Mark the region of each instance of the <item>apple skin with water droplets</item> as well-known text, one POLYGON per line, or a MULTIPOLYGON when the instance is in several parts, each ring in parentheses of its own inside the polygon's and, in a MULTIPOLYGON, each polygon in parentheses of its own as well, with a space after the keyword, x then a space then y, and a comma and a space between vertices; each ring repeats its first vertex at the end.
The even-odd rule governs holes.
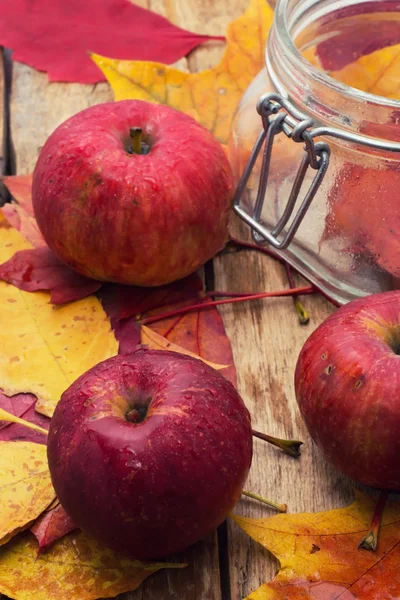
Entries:
POLYGON ((309 337, 300 352, 295 370, 295 392, 300 411, 310 434, 329 462, 355 481, 381 489, 400 490, 400 291, 392 291, 368 296, 346 304, 325 320, 309 337))
POLYGON ((224 247, 228 238, 228 222, 231 211, 233 179, 229 162, 221 145, 210 132, 192 118, 172 108, 138 100, 126 100, 92 106, 78 113, 60 125, 49 137, 40 153, 33 175, 32 192, 33 209, 40 230, 46 242, 57 258, 74 270, 91 279, 143 286, 159 286, 182 278, 194 272, 224 247), (130 130, 141 131, 142 143, 133 151, 130 130))
POLYGON ((114 550, 121 551, 139 559, 153 559, 183 550, 214 530, 227 516, 239 499, 250 468, 252 456, 252 437, 250 415, 237 391, 221 374, 197 359, 172 352, 140 349, 132 354, 113 357, 99 364, 75 381, 62 395, 51 421, 48 443, 48 461, 54 488, 64 509, 83 530, 114 550))

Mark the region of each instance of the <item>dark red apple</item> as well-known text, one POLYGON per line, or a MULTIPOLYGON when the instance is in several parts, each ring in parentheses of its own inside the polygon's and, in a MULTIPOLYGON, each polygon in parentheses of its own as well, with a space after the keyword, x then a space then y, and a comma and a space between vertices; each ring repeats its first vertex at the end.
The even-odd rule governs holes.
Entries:
POLYGON ((158 286, 187 276, 216 254, 226 243, 233 183, 229 164, 222 147, 212 134, 190 117, 171 108, 137 100, 127 100, 93 106, 73 116, 56 129, 44 145, 34 170, 32 192, 34 212, 40 229, 47 243, 56 256, 73 269, 86 276, 96 279, 145 286, 158 286))
POLYGON ((157 558, 184 549, 216 528, 238 501, 251 464, 252 452, 252 437, 249 413, 235 388, 220 374, 200 360, 172 352, 141 349, 130 355, 113 357, 99 364, 82 376, 64 392, 52 418, 48 440, 48 460, 54 488, 64 509, 81 528, 108 546, 141 559, 157 558))
POLYGON ((400 490, 400 292, 396 291, 373 295, 353 301, 342 307, 319 326, 310 336, 301 350, 297 363, 295 375, 295 387, 297 402, 311 436, 330 462, 347 475, 358 482, 379 488, 400 490))

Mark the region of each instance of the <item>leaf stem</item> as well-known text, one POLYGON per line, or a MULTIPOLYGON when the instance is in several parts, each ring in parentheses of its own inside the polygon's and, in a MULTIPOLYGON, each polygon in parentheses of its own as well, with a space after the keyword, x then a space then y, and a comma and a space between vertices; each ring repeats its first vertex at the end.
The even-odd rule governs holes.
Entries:
POLYGON ((377 501, 372 519, 370 525, 370 527, 367 533, 358 545, 358 549, 363 549, 371 551, 375 551, 377 547, 379 533, 381 522, 388 497, 389 493, 388 491, 382 491, 377 501))
POLYGON ((272 250, 264 246, 261 246, 257 244, 238 239, 230 235, 227 246, 230 243, 244 249, 255 250, 259 252, 267 255, 277 260, 282 263, 286 263, 286 261, 272 250))
POLYGON ((48 431, 40 426, 20 418, 8 412, 1 408, 0 409, 0 421, 12 422, 40 432, 48 436, 48 431))
MULTIPOLYGON (((285 265, 288 262, 282 257, 269 248, 253 243, 241 240, 230 235, 228 242, 225 248, 230 244, 237 246, 240 248, 257 251, 273 258, 285 265)), ((327 300, 335 307, 340 307, 341 305, 338 301, 334 299, 329 297, 326 292, 321 290, 317 284, 313 284, 317 291, 327 300)), ((302 275, 306 280, 307 278, 303 274, 302 275)), ((292 267, 296 272, 298 271, 292 267)))
POLYGON ((302 294, 300 295, 316 293, 317 290, 312 286, 308 286, 306 287, 301 287, 290 290, 291 289, 270 292, 266 292, 231 298, 224 300, 220 300, 203 303, 200 303, 185 307, 150 317, 145 318, 139 322, 143 325, 147 325, 164 319, 199 310, 204 310, 216 306, 233 303, 273 297, 283 297, 302 294))
POLYGON ((287 511, 287 505, 285 504, 278 503, 270 500, 258 494, 249 491, 243 490, 242 495, 256 500, 273 508, 279 512, 286 513, 287 511))
POLYGON ((251 292, 245 292, 215 291, 205 291, 204 294, 205 297, 224 297, 228 298, 239 297, 237 298, 246 297, 253 294, 249 293, 251 292))
POLYGON ((301 455, 300 448, 303 442, 296 440, 285 440, 271 436, 267 434, 259 432, 253 429, 252 434, 253 436, 258 438, 279 448, 285 453, 292 457, 297 458, 301 455))
MULTIPOLYGON (((294 305, 301 325, 305 325, 309 323, 309 316, 306 310, 300 301, 297 297, 293 297, 294 305)), ((293 276, 293 271, 291 266, 286 262, 284 264, 289 285, 290 288, 292 289, 296 287, 293 276)))

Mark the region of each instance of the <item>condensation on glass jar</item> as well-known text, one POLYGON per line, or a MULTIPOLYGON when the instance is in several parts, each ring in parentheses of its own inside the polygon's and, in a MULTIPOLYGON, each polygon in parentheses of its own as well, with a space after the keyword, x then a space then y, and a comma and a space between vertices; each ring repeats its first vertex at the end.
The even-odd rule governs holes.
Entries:
POLYGON ((279 0, 266 51, 266 68, 255 78, 243 97, 234 120, 229 145, 229 154, 238 188, 234 199, 235 211, 251 226, 254 239, 259 243, 269 243, 298 270, 330 297, 341 303, 366 294, 398 288, 400 280, 400 102, 360 91, 343 84, 329 76, 330 68, 322 71, 306 59, 323 50, 327 66, 345 65, 374 50, 400 43, 400 2, 388 0, 279 0))

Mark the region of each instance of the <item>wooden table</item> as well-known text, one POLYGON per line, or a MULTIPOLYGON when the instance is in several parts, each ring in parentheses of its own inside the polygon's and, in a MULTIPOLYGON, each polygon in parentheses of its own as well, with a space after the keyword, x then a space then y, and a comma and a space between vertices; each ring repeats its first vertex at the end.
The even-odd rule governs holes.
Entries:
MULTIPOLYGON (((221 310, 233 347, 240 391, 251 413, 254 428, 275 436, 300 439, 305 442, 300 460, 293 459, 259 440, 254 439, 254 460, 246 488, 287 504, 290 512, 322 510, 345 505, 351 498, 350 483, 324 461, 308 436, 295 402, 293 386, 294 367, 300 348, 310 333, 334 309, 322 297, 308 296, 303 301, 311 316, 311 323, 305 327, 299 325, 291 299, 272 299, 243 304, 229 305, 221 310)), ((272 578, 277 570, 277 561, 249 538, 229 520, 214 534, 177 558, 189 562, 185 570, 163 570, 152 576, 135 592, 119 596, 126 600, 240 600, 264 582, 272 578)), ((19 63, 12 64, 12 85, 3 110, 5 116, 9 110, 9 133, 4 119, 5 146, 3 166, 20 175, 32 171, 39 152, 48 135, 66 118, 91 105, 113 99, 108 84, 89 85, 48 83, 47 76, 19 63)), ((282 289, 288 285, 283 267, 268 257, 254 252, 241 251, 220 256, 213 263, 214 289, 251 292, 282 289)), ((134 0, 139 4, 162 14, 178 25, 202 33, 224 34, 228 22, 242 14, 247 6, 246 0, 134 0)), ((218 62, 222 51, 222 44, 211 44, 199 49, 178 63, 179 68, 195 71, 212 66, 218 62)), ((238 513, 255 517, 268 516, 274 513, 253 500, 242 500, 237 507, 238 513)), ((233 231, 246 235, 245 228, 233 221, 233 231)))

